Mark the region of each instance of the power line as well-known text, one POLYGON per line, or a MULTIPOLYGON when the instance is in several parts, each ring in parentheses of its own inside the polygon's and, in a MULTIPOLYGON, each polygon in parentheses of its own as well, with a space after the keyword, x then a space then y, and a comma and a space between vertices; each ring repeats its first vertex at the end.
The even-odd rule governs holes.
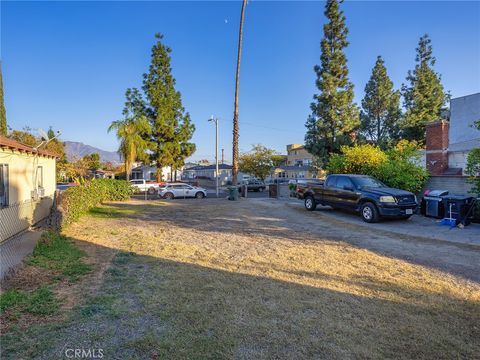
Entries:
MULTIPOLYGON (((240 121, 240 125, 247 125, 255 127, 263 128, 271 130, 288 132, 290 133, 294 132, 299 133, 301 132, 299 130, 293 129, 285 129, 267 126, 260 125, 252 123, 242 121, 241 123, 240 121)), ((305 134, 305 130, 300 133, 304 134, 305 134)))

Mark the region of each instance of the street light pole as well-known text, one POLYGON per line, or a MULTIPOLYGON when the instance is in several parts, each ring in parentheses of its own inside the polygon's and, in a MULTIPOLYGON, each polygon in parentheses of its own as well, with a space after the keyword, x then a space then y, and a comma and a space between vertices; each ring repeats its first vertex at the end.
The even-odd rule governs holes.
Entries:
POLYGON ((218 153, 218 118, 216 118, 212 115, 209 121, 211 121, 215 123, 216 133, 215 152, 216 171, 215 175, 216 181, 216 196, 218 199, 219 195, 219 172, 218 153))

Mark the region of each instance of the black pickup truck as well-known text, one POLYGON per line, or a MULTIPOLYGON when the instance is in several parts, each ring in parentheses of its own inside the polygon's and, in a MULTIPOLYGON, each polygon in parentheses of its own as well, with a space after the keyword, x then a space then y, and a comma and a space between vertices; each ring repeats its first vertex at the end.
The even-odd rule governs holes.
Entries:
POLYGON ((299 184, 297 187, 297 196, 304 199, 306 209, 310 211, 315 210, 317 204, 328 205, 334 208, 340 208, 353 210, 360 213, 362 219, 366 222, 377 222, 380 217, 388 217, 408 219, 415 213, 418 205, 414 194, 400 189, 390 188, 378 180, 372 177, 363 175, 333 174, 328 176, 323 184, 307 183, 303 185, 299 184))

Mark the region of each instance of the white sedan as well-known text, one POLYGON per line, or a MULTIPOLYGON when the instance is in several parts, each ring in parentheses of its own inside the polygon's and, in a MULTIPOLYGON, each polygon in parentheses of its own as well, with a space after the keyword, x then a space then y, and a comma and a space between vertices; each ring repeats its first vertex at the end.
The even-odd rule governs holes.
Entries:
POLYGON ((201 199, 207 196, 207 190, 203 188, 192 186, 188 184, 184 183, 169 183, 160 187, 158 191, 159 196, 166 199, 182 198, 191 197, 201 199))

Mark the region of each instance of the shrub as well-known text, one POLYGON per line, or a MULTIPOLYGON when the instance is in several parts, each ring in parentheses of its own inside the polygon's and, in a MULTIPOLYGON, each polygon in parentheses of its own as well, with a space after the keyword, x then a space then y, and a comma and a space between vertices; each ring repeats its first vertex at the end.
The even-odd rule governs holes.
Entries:
POLYGON ((480 148, 473 148, 469 153, 467 158, 467 162, 465 172, 469 177, 467 181, 473 185, 471 192, 477 196, 480 196, 480 148))
POLYGON ((345 156, 340 154, 332 154, 328 162, 326 169, 328 174, 339 173, 343 173, 345 172, 346 164, 345 156))
POLYGON ((379 180, 391 187, 402 189, 415 193, 419 193, 423 187, 428 178, 428 173, 424 168, 408 160, 390 159, 388 161, 380 165, 375 174, 379 180))
POLYGON ((331 161, 328 163, 327 170, 331 173, 344 173, 367 174, 373 174, 378 167, 379 166, 387 161, 387 155, 379 148, 375 146, 367 144, 368 145, 362 145, 350 147, 343 145, 341 149, 342 155, 333 155, 331 161))
POLYGON ((129 182, 123 180, 103 179, 95 179, 77 186, 69 188, 62 193, 59 200, 59 205, 62 209, 62 217, 60 226, 66 226, 77 220, 83 215, 87 213, 90 209, 105 201, 119 201, 128 199, 132 193, 132 188, 129 182))
POLYGON ((373 145, 364 145, 341 148, 342 154, 335 154, 331 156, 327 168, 328 173, 342 173, 361 174, 373 176, 377 178, 389 186, 402 189, 416 193, 420 191, 428 178, 428 172, 421 166, 415 164, 415 160, 418 155, 418 143, 402 140, 395 147, 385 152, 373 145))

